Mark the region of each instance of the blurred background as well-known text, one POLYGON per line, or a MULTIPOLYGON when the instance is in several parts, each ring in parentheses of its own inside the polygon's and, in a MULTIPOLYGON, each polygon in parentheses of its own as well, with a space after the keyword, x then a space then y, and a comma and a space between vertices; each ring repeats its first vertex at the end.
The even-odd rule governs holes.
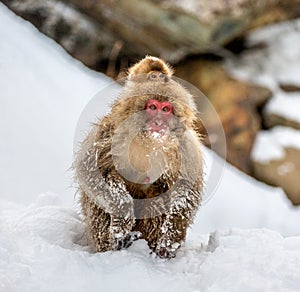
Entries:
MULTIPOLYGON (((224 127, 227 143, 227 161, 244 172, 266 183, 282 187, 294 205, 300 205, 300 110, 300 19, 300 0, 188 0, 184 1, 172 0, 83 0, 0 0, 12 11, 30 22, 40 31, 57 42, 72 56, 94 70, 102 72, 112 78, 123 77, 128 67, 146 55, 154 55, 168 61, 175 69, 175 75, 194 84, 209 98, 219 115, 224 127)), ((214 128, 214 120, 209 126, 214 128)))

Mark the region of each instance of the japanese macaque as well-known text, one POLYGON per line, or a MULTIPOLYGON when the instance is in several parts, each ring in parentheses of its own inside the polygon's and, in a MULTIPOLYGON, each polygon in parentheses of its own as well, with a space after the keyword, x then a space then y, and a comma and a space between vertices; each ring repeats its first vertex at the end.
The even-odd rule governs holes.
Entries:
POLYGON ((192 95, 181 85, 172 79, 173 70, 161 59, 148 56, 130 68, 127 79, 120 95, 107 115, 95 125, 83 143, 74 163, 77 181, 79 185, 82 211, 87 227, 90 243, 96 251, 102 252, 129 247, 134 239, 143 238, 148 242, 149 248, 161 258, 175 257, 176 253, 185 240, 187 228, 191 225, 201 201, 203 182, 201 143, 201 137, 196 131, 200 122, 192 95))

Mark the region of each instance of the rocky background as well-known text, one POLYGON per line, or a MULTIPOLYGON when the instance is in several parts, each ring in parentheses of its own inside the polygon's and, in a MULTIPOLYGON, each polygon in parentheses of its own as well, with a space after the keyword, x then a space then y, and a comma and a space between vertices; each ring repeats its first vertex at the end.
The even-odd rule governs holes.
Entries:
MULTIPOLYGON (((219 115, 224 128, 227 142, 227 160, 243 171, 267 183, 283 187, 293 204, 300 204, 300 188, 297 181, 300 174, 300 149, 287 147, 285 157, 280 160, 263 163, 254 160, 250 155, 258 133, 262 129, 267 130, 279 125, 300 129, 300 123, 275 113, 264 114, 264 107, 274 94, 272 88, 235 79, 224 64, 224 60, 233 56, 237 60, 246 49, 252 49, 244 43, 250 30, 286 20, 294 19, 300 17, 300 0, 189 0, 185 1, 173 0, 83 0, 0 0, 17 14, 33 23, 39 30, 56 41, 74 57, 93 69, 101 71, 114 78, 122 75, 128 66, 148 54, 161 57, 173 65, 177 76, 190 82, 200 89, 211 101, 219 115), (294 168, 284 179, 277 173, 278 166, 287 165, 292 160, 294 168)), ((284 92, 300 92, 300 80, 298 84, 283 83, 278 85, 284 92)), ((213 120, 209 126, 214 127, 213 120)), ((263 41, 259 46, 264 47, 263 41)), ((261 48, 256 45, 256 50, 261 48)))

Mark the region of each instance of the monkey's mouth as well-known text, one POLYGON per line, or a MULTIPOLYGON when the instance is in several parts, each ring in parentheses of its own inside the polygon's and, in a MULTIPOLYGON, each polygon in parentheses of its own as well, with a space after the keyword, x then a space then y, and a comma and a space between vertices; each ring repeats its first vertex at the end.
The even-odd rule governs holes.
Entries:
POLYGON ((147 126, 147 130, 151 133, 155 134, 159 134, 161 136, 165 135, 167 131, 168 127, 168 125, 162 120, 153 120, 155 121, 151 121, 147 126))

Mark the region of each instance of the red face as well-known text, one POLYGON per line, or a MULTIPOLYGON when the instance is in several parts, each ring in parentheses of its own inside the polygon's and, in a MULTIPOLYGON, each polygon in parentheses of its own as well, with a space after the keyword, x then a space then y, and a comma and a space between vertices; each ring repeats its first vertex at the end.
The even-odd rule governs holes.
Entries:
POLYGON ((173 115, 173 107, 171 102, 165 101, 161 102, 157 100, 153 99, 148 101, 147 100, 145 108, 147 117, 147 126, 150 131, 158 133, 162 135, 165 133, 169 125, 169 123, 173 115))

